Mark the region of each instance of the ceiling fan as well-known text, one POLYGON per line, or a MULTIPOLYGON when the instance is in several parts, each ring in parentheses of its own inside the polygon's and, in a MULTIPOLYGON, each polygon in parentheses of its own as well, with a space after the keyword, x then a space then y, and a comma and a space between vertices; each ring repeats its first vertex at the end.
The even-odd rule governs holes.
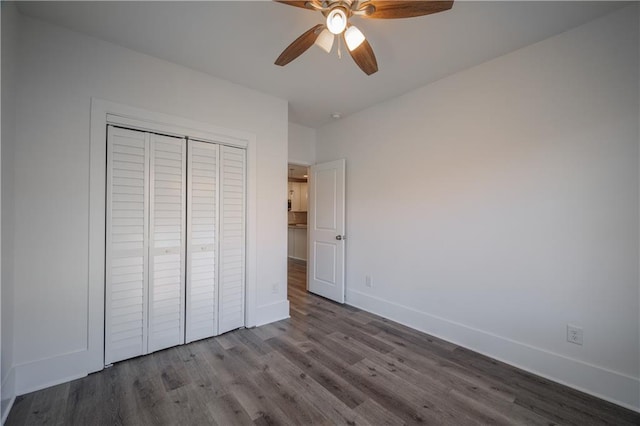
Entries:
POLYGON ((328 53, 331 51, 336 36, 338 36, 338 55, 341 55, 340 45, 343 41, 350 55, 359 67, 369 76, 378 71, 376 58, 370 45, 361 31, 349 23, 349 19, 353 16, 377 19, 392 19, 422 16, 449 10, 453 6, 453 1, 438 0, 434 1, 418 1, 334 0, 285 1, 275 0, 279 3, 321 12, 326 19, 326 23, 316 25, 304 33, 286 48, 275 61, 276 65, 283 66, 291 62, 315 44, 328 53))

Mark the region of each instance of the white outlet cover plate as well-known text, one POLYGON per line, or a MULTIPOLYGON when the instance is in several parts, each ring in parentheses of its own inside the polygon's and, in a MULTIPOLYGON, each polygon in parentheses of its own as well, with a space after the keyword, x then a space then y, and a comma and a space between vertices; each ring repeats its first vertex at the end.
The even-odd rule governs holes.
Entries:
POLYGON ((569 324, 567 326, 567 341, 578 345, 583 345, 583 331, 582 327, 577 326, 569 324))

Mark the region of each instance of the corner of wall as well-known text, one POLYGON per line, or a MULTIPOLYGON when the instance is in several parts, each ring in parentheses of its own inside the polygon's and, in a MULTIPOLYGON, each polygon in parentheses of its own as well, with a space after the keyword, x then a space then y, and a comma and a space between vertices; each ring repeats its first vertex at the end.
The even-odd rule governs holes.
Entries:
POLYGON ((290 163, 311 165, 315 164, 316 156, 316 147, 317 133, 315 129, 293 123, 290 122, 288 126, 288 159, 290 163))
POLYGON ((0 407, 1 417, 0 424, 4 424, 12 407, 15 400, 15 372, 14 368, 10 368, 5 378, 2 382, 1 386, 2 392, 2 398, 0 402, 0 407))
POLYGON ((256 326, 259 326, 289 318, 289 300, 284 300, 265 305, 259 306, 257 309, 257 319, 256 326))
MULTIPOLYGON (((640 59, 640 6, 636 5, 637 13, 638 43, 638 56, 640 59)), ((639 107, 638 128, 638 147, 640 148, 640 85, 639 83, 638 92, 639 107)), ((638 286, 638 293, 639 307, 640 305, 640 280, 638 286)), ((640 308, 638 314, 638 322, 640 325, 640 308)), ((638 394, 640 395, 640 381, 639 380, 638 387, 638 394)), ((640 270, 640 256, 638 260, 639 272, 640 270)), ((637 403, 638 406, 640 406, 640 396, 639 397, 637 403)), ((640 372, 640 358, 638 362, 639 364, 638 369, 640 372)), ((640 171, 639 169, 638 179, 640 182, 640 171)), ((640 216, 638 217, 639 221, 640 221, 640 216)), ((640 234, 639 236, 639 242, 640 240, 640 234)), ((640 335, 640 328, 639 333, 640 335)), ((640 155, 640 149, 639 150, 640 155)), ((639 162, 640 165, 640 159, 639 162)), ((640 272, 639 276, 640 277, 640 272)))
POLYGON ((1 297, 0 301, 1 313, 0 330, 1 340, 0 373, 0 413, 3 424, 7 417, 15 398, 15 376, 13 366, 13 338, 14 334, 13 325, 14 300, 13 253, 13 221, 14 217, 13 186, 13 156, 16 135, 15 130, 16 69, 16 59, 18 50, 19 24, 20 15, 15 4, 11 2, 1 2, 1 56, 2 106, 1 141, 0 145, 1 153, 1 175, 0 179, 1 187, 1 248, 0 289, 1 297))

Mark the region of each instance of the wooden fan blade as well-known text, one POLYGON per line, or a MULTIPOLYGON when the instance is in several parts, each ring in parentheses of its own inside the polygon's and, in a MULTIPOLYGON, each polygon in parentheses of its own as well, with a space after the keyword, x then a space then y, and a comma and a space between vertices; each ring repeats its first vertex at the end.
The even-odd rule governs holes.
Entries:
POLYGON ((275 61, 275 65, 283 66, 291 62, 303 53, 314 44, 321 30, 324 26, 323 24, 319 24, 304 33, 286 48, 275 61))
POLYGON ((316 0, 311 0, 295 1, 291 1, 275 0, 276 2, 281 3, 287 5, 298 7, 310 10, 314 10, 315 9, 311 6, 307 4, 311 3, 318 4, 320 3, 316 0))
MULTIPOLYGON (((373 50, 367 40, 364 40, 357 48, 352 51, 349 51, 350 55, 363 72, 365 72, 368 76, 378 71, 377 61, 373 50)), ((346 47, 346 41, 345 44, 346 47)))
POLYGON ((365 18, 384 19, 390 19, 407 18, 428 15, 448 10, 452 8, 454 1, 377 1, 373 0, 367 3, 376 7, 373 13, 361 15, 365 18))

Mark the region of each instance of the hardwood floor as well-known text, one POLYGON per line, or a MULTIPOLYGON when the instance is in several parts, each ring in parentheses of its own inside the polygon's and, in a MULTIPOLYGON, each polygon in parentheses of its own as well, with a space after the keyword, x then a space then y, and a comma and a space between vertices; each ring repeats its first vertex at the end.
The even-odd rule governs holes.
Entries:
POLYGON ((119 363, 103 371, 75 381, 18 397, 6 425, 68 424, 73 425, 143 425, 178 424, 185 425, 356 424, 389 425, 412 424, 512 424, 541 425, 560 424, 591 425, 595 424, 640 425, 640 415, 368 313, 348 306, 342 306, 305 292, 305 265, 289 262, 290 319, 252 329, 245 329, 119 363))

